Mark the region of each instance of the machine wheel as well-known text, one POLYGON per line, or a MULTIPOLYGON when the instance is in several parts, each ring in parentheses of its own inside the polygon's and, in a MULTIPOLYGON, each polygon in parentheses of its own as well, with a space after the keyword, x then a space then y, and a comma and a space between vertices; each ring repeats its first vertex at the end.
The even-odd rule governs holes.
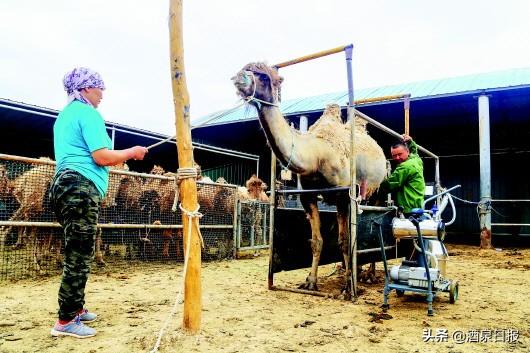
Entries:
POLYGON ((404 290, 402 290, 396 289, 396 293, 397 297, 402 297, 404 294, 404 290))
POLYGON ((450 286, 449 293, 450 303, 453 304, 455 303, 458 298, 458 282, 456 281, 452 281, 450 286))

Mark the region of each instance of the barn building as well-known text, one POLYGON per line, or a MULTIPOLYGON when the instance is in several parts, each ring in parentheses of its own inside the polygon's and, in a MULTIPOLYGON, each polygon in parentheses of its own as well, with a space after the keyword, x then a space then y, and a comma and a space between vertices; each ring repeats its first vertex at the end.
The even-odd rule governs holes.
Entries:
MULTIPOLYGON (((495 246, 506 239, 512 242, 528 242, 530 231, 530 187, 522 170, 530 158, 530 68, 508 70, 359 90, 355 91, 355 100, 378 97, 410 94, 410 133, 418 143, 440 157, 440 174, 442 186, 462 185, 454 193, 460 200, 456 201, 457 219, 448 231, 452 239, 476 244, 480 231, 476 202, 480 201, 479 100, 486 103, 490 127, 491 175, 491 198, 498 201, 492 203, 492 228, 495 246)), ((270 151, 253 109, 241 109, 217 112, 194 121, 193 137, 196 161, 214 178, 224 176, 232 183, 241 184, 255 171, 270 184, 270 151)), ((0 144, 0 153, 32 157, 53 156, 52 126, 59 111, 0 98, 0 121, 2 125, 0 144)), ((316 96, 282 101, 281 106, 282 113, 295 128, 304 128, 318 119, 327 104, 336 103, 342 106, 345 117, 349 92, 343 91, 316 96)), ((397 132, 402 132, 404 124, 404 103, 402 98, 358 105, 357 109, 397 132)), ((107 122, 108 131, 114 142, 114 147, 120 149, 140 144, 148 146, 169 136, 118 124, 107 122)), ((156 163, 169 170, 176 170, 176 149, 173 141, 157 147, 157 152, 145 161, 131 161, 131 170, 147 172, 156 163)), ((369 131, 387 153, 393 139, 383 132, 371 127, 369 131)), ((427 156, 424 160, 426 182, 434 182, 434 164, 427 156)))

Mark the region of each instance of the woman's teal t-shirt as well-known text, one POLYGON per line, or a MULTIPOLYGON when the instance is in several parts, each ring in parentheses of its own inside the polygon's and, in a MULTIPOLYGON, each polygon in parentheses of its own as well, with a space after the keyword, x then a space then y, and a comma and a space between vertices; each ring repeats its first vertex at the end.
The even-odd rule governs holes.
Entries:
POLYGON ((93 159, 91 153, 102 148, 112 149, 112 144, 105 127, 104 119, 96 109, 88 105, 77 100, 74 100, 61 111, 54 125, 54 145, 55 157, 57 164, 56 169, 56 173, 65 169, 71 169, 78 172, 93 182, 96 186, 102 197, 106 194, 108 186, 108 176, 109 172, 107 167, 97 165, 93 159))

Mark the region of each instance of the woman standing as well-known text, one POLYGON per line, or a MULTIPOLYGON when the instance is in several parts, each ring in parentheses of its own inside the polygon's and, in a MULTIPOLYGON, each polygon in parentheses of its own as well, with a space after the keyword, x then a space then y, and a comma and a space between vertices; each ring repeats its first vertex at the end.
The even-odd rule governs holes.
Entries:
POLYGON ((63 83, 68 96, 68 104, 60 113, 54 125, 54 149, 57 166, 50 193, 50 199, 57 218, 64 231, 64 267, 58 297, 59 308, 57 321, 51 331, 52 336, 66 335, 81 338, 91 337, 96 334, 96 330, 85 325, 84 322, 91 322, 97 319, 97 315, 85 309, 85 288, 93 255, 100 203, 107 191, 109 171, 107 167, 118 164, 130 159, 142 160, 147 152, 147 147, 137 146, 122 150, 111 150, 111 141, 107 133, 104 120, 96 109, 100 103, 105 85, 99 74, 91 69, 80 67, 72 70, 64 76, 63 83))

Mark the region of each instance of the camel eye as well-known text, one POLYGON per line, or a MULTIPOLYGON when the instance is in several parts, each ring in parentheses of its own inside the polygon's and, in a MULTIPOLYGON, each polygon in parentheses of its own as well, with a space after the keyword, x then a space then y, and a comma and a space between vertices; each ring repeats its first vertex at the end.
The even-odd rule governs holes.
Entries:
POLYGON ((270 82, 270 78, 269 75, 262 73, 255 73, 256 77, 257 75, 256 79, 260 80, 260 81, 268 83, 270 82))

